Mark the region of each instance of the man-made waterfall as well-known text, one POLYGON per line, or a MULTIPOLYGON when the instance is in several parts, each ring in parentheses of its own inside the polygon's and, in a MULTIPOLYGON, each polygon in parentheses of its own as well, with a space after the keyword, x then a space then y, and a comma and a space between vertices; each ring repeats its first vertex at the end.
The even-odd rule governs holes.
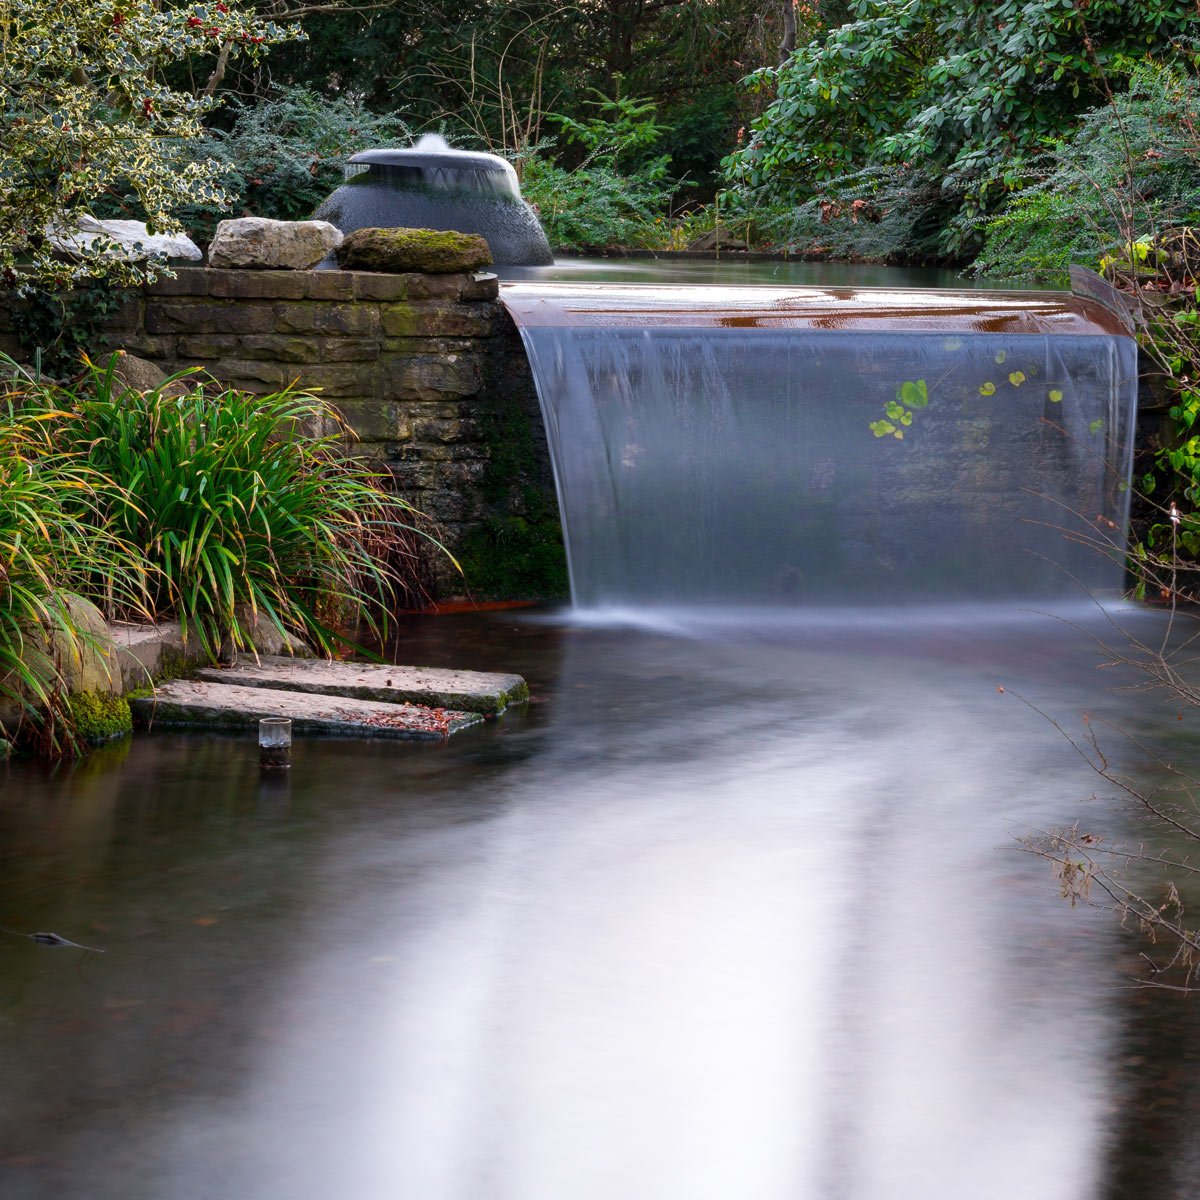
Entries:
POLYGON ((678 604, 806 604, 1076 597, 1119 590, 1136 388, 1136 345, 1118 320, 1092 302, 1051 293, 995 294, 868 289, 692 288, 520 284, 503 290, 531 359, 553 456, 576 605, 589 608, 678 604))

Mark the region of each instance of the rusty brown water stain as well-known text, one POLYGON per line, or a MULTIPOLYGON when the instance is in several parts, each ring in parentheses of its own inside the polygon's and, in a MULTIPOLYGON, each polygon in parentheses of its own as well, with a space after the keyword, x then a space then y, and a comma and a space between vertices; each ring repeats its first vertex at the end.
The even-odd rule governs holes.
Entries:
POLYGON ((1127 333, 1115 316, 1094 302, 1064 293, 992 293, 846 288, 681 288, 622 285, 506 285, 501 294, 518 324, 528 327, 563 326, 642 328, 741 328, 745 329, 1010 334, 1121 335, 1127 333))

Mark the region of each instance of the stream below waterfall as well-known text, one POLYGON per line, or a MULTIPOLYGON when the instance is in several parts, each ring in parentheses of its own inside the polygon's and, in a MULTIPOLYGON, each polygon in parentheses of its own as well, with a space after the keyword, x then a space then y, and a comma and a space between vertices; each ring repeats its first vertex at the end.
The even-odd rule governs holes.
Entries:
MULTIPOLYGON (((963 609, 778 615, 658 613, 652 626, 574 623, 563 612, 413 618, 400 635, 403 660, 524 672, 535 702, 443 745, 301 740, 285 783, 261 781, 253 738, 142 736, 71 767, 10 763, 0 790, 0 925, 13 932, 49 931, 106 952, 97 955, 0 936, 0 1196, 12 1200, 1010 1200, 1183 1200, 1200 1172, 1192 1131, 1200 1114, 1200 1001, 1130 985, 1146 946, 1106 916, 1064 904, 1045 864, 1013 848, 1025 832, 1078 821, 1111 835, 1152 836, 1106 794, 1069 745, 1013 692, 1075 730, 1084 707, 1153 742, 1165 735, 1178 766, 1197 760, 1195 727, 1152 698, 1122 690, 1084 627, 1115 636, 1104 618, 963 609)), ((1144 770, 1115 735, 1108 749, 1121 769, 1144 770)), ((1145 612, 1120 618, 1150 637, 1161 618, 1145 612)))

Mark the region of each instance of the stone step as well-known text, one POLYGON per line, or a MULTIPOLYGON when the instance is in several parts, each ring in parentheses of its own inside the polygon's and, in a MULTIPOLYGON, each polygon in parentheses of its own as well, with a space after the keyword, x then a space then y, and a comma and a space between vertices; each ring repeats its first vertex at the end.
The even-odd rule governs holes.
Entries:
POLYGON ((135 723, 141 727, 161 726, 224 730, 256 730, 260 719, 269 716, 291 717, 294 734, 438 740, 483 722, 481 714, 408 704, 258 687, 246 687, 194 679, 169 681, 158 685, 154 695, 129 700, 135 723))
POLYGON ((208 682, 346 697, 389 703, 410 703, 496 716, 509 705, 528 700, 528 684, 518 675, 419 667, 340 662, 279 656, 242 657, 234 667, 201 669, 196 677, 208 682))

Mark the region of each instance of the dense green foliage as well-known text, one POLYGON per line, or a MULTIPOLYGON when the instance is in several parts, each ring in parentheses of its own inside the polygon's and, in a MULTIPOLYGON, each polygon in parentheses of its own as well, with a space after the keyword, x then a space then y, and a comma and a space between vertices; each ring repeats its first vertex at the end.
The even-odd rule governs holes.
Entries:
POLYGON ((187 379, 186 391, 170 384, 144 393, 126 390, 110 367, 92 368, 79 386, 33 385, 26 389, 25 404, 45 412, 65 412, 54 438, 67 451, 85 458, 103 482, 91 511, 127 545, 138 547, 143 561, 139 607, 153 614, 174 615, 209 654, 215 655, 225 638, 241 649, 249 643, 248 629, 257 619, 330 650, 346 638, 338 629, 385 622, 401 580, 382 564, 382 548, 392 534, 410 529, 411 508, 381 487, 380 475, 341 451, 335 432, 312 436, 311 431, 338 428, 332 409, 310 396, 287 391, 266 397, 220 388, 197 377, 187 379))
POLYGON ((518 157, 524 196, 535 205, 553 247, 567 252, 607 246, 639 247, 661 245, 664 239, 664 214, 677 185, 668 175, 669 155, 658 153, 665 130, 658 122, 656 106, 649 101, 620 96, 612 100, 601 96, 593 100, 582 117, 552 116, 568 144, 585 152, 583 160, 571 169, 534 150, 518 157))
POLYGON ((182 376, 145 393, 125 389, 109 364, 68 385, 17 375, 8 387, 10 417, 0 427, 0 548, 4 556, 4 591, 0 598, 0 666, 11 667, 23 660, 29 628, 70 626, 59 598, 66 589, 83 594, 117 615, 174 616, 214 656, 224 640, 245 647, 248 626, 257 620, 331 649, 364 621, 376 631, 406 587, 402 549, 412 531, 412 509, 383 486, 380 475, 343 452, 336 415, 321 400, 289 391, 263 398, 220 388, 198 377, 182 376))
MULTIPOLYGON (((950 0, 852 0, 848 22, 823 32, 797 51, 782 68, 765 68, 751 77, 752 85, 773 98, 754 125, 751 140, 727 161, 731 182, 751 192, 801 202, 818 195, 827 182, 866 168, 895 165, 940 189, 942 214, 939 248, 943 254, 963 256, 976 246, 981 223, 1024 178, 1032 159, 1071 128, 1077 113, 1104 98, 1110 75, 1125 63, 1170 50, 1173 40, 1193 32, 1196 12, 1193 0, 1089 0, 999 0, 983 6, 950 0)), ((869 191, 863 199, 878 203, 869 191)))
POLYGON ((304 220, 341 183, 347 159, 356 151, 375 146, 409 144, 413 131, 400 116, 373 112, 351 96, 327 99, 305 88, 284 86, 257 103, 233 101, 225 115, 229 123, 189 147, 193 157, 219 163, 219 180, 229 199, 221 209, 193 205, 188 227, 206 239, 221 216, 247 213, 285 220, 304 220))
POLYGON ((117 8, 86 0, 10 0, 0 10, 0 270, 11 278, 18 263, 45 283, 107 274, 137 279, 140 269, 113 259, 103 246, 62 259, 47 238, 48 230, 68 236, 105 201, 119 197, 133 219, 145 219, 152 230, 177 230, 179 210, 192 203, 218 208, 227 201, 218 183, 216 164, 202 158, 184 159, 179 147, 202 136, 202 122, 216 102, 208 87, 198 93, 171 86, 164 73, 172 63, 227 62, 232 55, 257 60, 264 45, 299 32, 263 22, 236 0, 182 7, 151 0, 126 0, 117 8))
POLYGON ((989 224, 977 269, 1003 275, 1062 274, 1071 263, 1097 263, 1109 249, 1152 237, 1155 230, 1200 222, 1200 77, 1176 66, 1147 61, 1132 69, 1127 90, 1115 95, 1111 102, 1084 113, 1070 136, 1060 141, 1047 159, 1043 175, 1017 194, 1007 210, 989 224))
POLYGON ((0 419, 0 706, 25 718, 27 724, 42 729, 51 748, 62 748, 69 728, 56 721, 63 655, 78 654, 88 635, 79 627, 71 595, 95 587, 126 606, 134 603, 140 584, 136 552, 112 534, 96 495, 105 482, 81 455, 61 447, 55 434, 61 418, 55 411, 23 412, 6 403, 0 419))

